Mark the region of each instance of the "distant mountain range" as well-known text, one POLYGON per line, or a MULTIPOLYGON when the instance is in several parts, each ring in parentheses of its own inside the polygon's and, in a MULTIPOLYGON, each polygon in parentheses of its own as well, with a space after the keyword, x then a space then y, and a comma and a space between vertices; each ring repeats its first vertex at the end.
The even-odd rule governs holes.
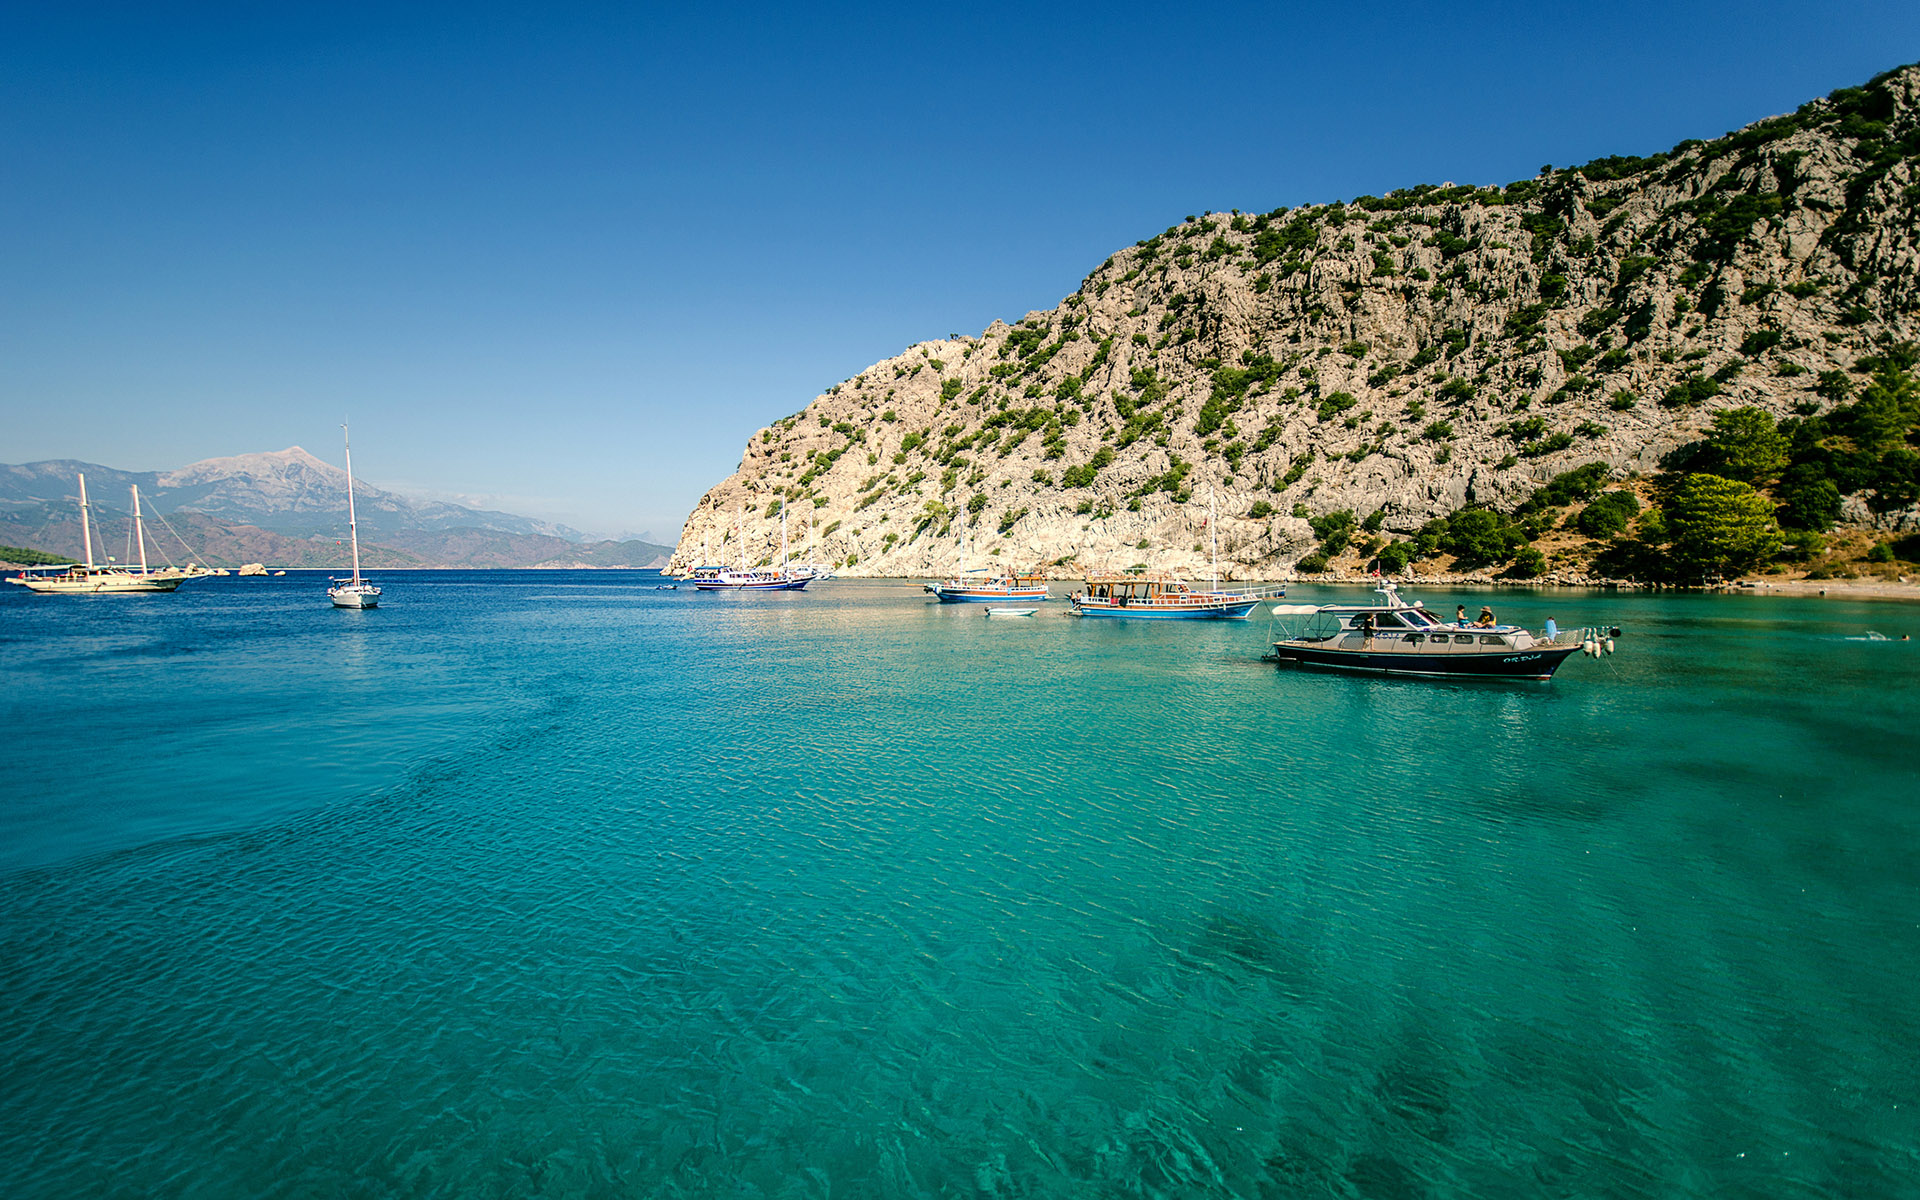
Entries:
MULTIPOLYGON (((85 473, 102 553, 116 554, 129 535, 129 487, 139 485, 143 509, 150 517, 150 544, 162 545, 168 555, 221 567, 256 560, 278 566, 336 567, 346 564, 346 472, 296 447, 285 450, 209 459, 170 471, 133 472, 69 459, 0 466, 0 543, 78 555, 81 551, 76 476, 85 473)), ((518 515, 435 501, 418 502, 356 480, 355 497, 365 563, 378 567, 646 567, 663 565, 672 549, 640 540, 594 541, 568 527, 518 515)))

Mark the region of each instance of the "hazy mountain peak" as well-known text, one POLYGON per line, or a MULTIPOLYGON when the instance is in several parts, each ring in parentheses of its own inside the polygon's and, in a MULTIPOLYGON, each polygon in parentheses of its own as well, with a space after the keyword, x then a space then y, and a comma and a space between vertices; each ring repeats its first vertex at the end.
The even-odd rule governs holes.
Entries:
MULTIPOLYGON (((97 507, 124 503, 127 484, 137 484, 150 514, 196 513, 221 523, 251 526, 296 538, 317 538, 330 542, 346 533, 346 471, 296 445, 280 450, 208 458, 174 470, 136 473, 73 460, 53 460, 17 465, 0 464, 0 518, 52 503, 63 521, 77 492, 76 475, 85 472, 97 507)), ((355 477, 361 538, 470 531, 521 539, 511 552, 489 548, 480 560, 428 540, 415 543, 427 561, 480 561, 496 565, 531 556, 531 560, 566 558, 552 547, 532 542, 576 543, 588 540, 574 530, 543 520, 434 500, 412 500, 355 477)), ((616 557, 631 558, 636 552, 623 548, 616 557)))
POLYGON ((212 481, 234 478, 291 480, 306 476, 316 477, 344 491, 345 470, 317 458, 298 445, 279 451, 254 453, 205 459, 174 471, 160 473, 160 483, 170 487, 187 487, 212 481))

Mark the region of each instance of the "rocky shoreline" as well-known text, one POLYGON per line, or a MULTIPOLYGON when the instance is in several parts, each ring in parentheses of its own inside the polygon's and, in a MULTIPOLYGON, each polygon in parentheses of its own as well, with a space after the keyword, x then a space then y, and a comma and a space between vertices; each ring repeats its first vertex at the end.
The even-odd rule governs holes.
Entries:
MULTIPOLYGON (((1827 409, 1858 389, 1863 361, 1920 337, 1920 227, 1904 215, 1915 172, 1906 160, 1884 166, 1882 148, 1915 125, 1920 69, 1903 68, 1867 89, 1888 112, 1874 124, 1829 98, 1710 142, 1688 142, 1647 158, 1610 158, 1498 187, 1426 186, 1299 209, 1198 215, 1110 256, 1056 307, 980 333, 925 342, 867 368, 752 436, 736 472, 708 492, 689 515, 670 565, 777 559, 784 515, 796 559, 826 562, 846 576, 914 576, 953 571, 963 526, 973 566, 1207 575, 1212 541, 1236 577, 1283 579, 1326 546, 1318 525, 1344 514, 1359 546, 1388 546, 1467 509, 1511 512, 1555 477, 1601 463, 1610 487, 1630 489, 1700 443, 1717 413, 1748 407, 1777 422, 1827 409)), ((1563 580, 1594 578, 1595 542, 1542 542, 1538 573, 1563 580)), ((1844 521, 1888 535, 1920 526, 1915 508, 1873 511, 1849 496, 1844 521)))

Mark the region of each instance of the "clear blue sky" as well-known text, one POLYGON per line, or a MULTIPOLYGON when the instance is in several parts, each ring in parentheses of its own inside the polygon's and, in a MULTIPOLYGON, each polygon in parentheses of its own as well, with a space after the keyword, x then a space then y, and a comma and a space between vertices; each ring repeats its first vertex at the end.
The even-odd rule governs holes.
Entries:
POLYGON ((1132 5, 947 7, 504 6, 0 3, 0 462, 69 456, 139 470, 297 443, 338 462, 337 422, 352 415, 359 471, 375 483, 479 500, 605 533, 648 530, 667 538, 704 489, 731 471, 750 432, 906 344, 1052 306, 1111 251, 1203 209, 1263 210, 1429 182, 1504 182, 1608 153, 1643 153, 1723 131, 1920 57, 1920 4, 1609 4, 1580 15, 1553 5, 1132 5))

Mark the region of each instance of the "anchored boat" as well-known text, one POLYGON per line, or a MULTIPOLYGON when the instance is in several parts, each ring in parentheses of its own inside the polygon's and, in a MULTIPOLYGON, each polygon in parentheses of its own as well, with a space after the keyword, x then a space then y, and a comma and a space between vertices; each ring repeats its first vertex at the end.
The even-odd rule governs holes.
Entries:
POLYGON ((347 426, 343 424, 343 442, 346 464, 346 482, 349 517, 350 540, 352 547, 352 575, 348 580, 332 579, 328 592, 332 605, 339 608, 366 609, 377 607, 382 592, 380 588, 361 576, 357 537, 357 527, 352 486, 350 439, 347 426))
POLYGON ((923 584, 923 590, 943 603, 1003 603, 1013 601, 1046 601, 1049 597, 1047 582, 1039 576, 1008 572, 994 574, 984 569, 967 570, 966 527, 963 519, 960 524, 959 563, 956 575, 939 583, 931 582, 923 584))
POLYGON ((1084 590, 1069 597, 1075 613, 1081 616, 1139 619, 1246 619, 1261 600, 1273 596, 1284 596, 1284 589, 1223 591, 1197 591, 1179 579, 1123 575, 1088 578, 1084 590))
POLYGON ((937 583, 925 583, 922 590, 944 603, 1002 603, 1010 601, 1044 601, 1050 598, 1046 581, 1038 577, 1012 573, 994 576, 982 571, 974 578, 953 578, 937 583))
POLYGON ((1585 630, 1567 642, 1554 637, 1537 637, 1521 626, 1489 623, 1444 622, 1416 602, 1402 601, 1393 582, 1384 582, 1375 590, 1385 600, 1367 605, 1275 606, 1276 616, 1305 618, 1303 628, 1276 642, 1268 661, 1343 670, 1402 675, 1514 679, 1549 679, 1568 656, 1582 650, 1595 655, 1609 650, 1619 630, 1585 630))
POLYGON ((695 590, 706 591, 735 590, 765 591, 782 590, 801 590, 817 577, 813 572, 790 569, 787 564, 787 533, 786 514, 784 506, 781 511, 781 564, 779 568, 767 570, 750 570, 745 567, 744 521, 743 513, 737 518, 742 535, 741 547, 742 567, 738 571, 723 568, 709 576, 700 573, 706 568, 697 568, 694 580, 695 590))
POLYGON ((1245 620, 1262 599, 1284 597, 1285 587, 1222 589, 1220 583, 1217 510, 1210 488, 1208 526, 1212 536, 1213 558, 1211 590, 1198 592, 1182 580, 1167 577, 1124 575, 1088 578, 1084 591, 1069 598, 1075 613, 1081 616, 1138 619, 1214 619, 1245 620))
POLYGON ((44 594, 120 594, 173 592, 190 572, 177 568, 149 568, 137 485, 132 485, 132 515, 133 535, 139 546, 140 567, 137 572, 128 567, 116 565, 99 566, 95 563, 90 510, 84 476, 79 474, 79 504, 82 522, 85 563, 23 573, 7 581, 44 594))

